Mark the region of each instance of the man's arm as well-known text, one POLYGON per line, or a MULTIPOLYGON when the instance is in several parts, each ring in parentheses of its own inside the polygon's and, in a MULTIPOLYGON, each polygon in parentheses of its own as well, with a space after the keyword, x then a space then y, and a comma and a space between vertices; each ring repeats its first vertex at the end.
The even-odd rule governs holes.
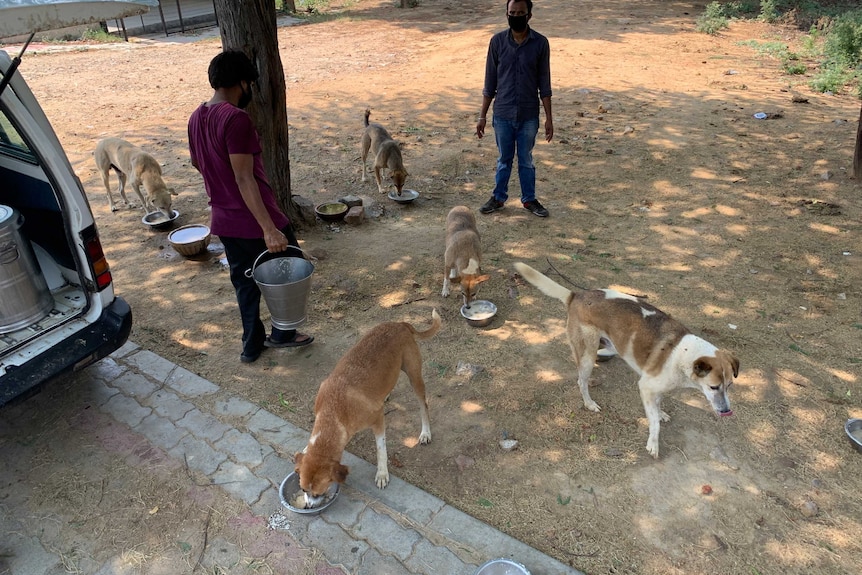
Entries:
POLYGON ((262 200, 258 184, 254 176, 253 165, 254 158, 252 154, 229 154, 230 161, 242 198, 263 231, 266 245, 269 252, 274 253, 286 250, 289 244, 285 236, 277 227, 270 216, 262 200))
POLYGON ((551 97, 548 96, 541 99, 545 114, 545 138, 547 142, 551 142, 554 132, 552 109, 551 97))

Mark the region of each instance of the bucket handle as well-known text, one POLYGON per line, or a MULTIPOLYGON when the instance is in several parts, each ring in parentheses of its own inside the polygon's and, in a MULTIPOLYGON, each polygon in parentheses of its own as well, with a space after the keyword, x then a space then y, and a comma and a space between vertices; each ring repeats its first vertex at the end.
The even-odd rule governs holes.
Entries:
POLYGON ((17 244, 13 242, 10 242, 1 246, 0 247, 0 264, 6 265, 15 262, 18 258, 20 254, 19 253, 17 244))
MULTIPOLYGON (((260 259, 262 257, 268 253, 271 253, 267 250, 265 250, 256 258, 251 268, 246 270, 243 274, 248 278, 252 278, 255 270, 260 259)), ((316 262, 318 260, 308 252, 300 247, 291 245, 289 245, 289 249, 297 250, 307 257, 312 263, 316 262)))

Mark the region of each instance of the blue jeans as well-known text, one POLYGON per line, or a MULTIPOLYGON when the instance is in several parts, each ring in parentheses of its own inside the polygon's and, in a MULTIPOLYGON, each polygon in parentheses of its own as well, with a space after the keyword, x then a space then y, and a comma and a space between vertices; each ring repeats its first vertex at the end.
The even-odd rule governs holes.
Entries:
POLYGON ((497 162, 493 197, 499 201, 504 202, 508 199, 508 186, 516 150, 518 161, 518 174, 521 190, 521 202, 526 203, 535 200, 535 167, 533 163, 532 151, 535 144, 539 125, 539 117, 522 121, 499 119, 494 115, 492 122, 499 154, 497 162))

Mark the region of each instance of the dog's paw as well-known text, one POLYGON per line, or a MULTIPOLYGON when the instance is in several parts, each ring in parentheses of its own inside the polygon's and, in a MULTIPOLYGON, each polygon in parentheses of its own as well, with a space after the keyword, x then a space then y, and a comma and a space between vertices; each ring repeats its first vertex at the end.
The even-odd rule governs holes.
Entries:
POLYGON ((659 455, 659 445, 658 438, 649 437, 646 447, 647 451, 652 455, 652 457, 657 459, 659 455))
POLYGON ((388 484, 390 479, 388 471, 378 471, 375 477, 375 482, 378 488, 381 489, 385 488, 388 484))
POLYGON ((662 422, 666 422, 670 421, 670 417, 666 412, 662 411, 660 413, 660 418, 662 422))
POLYGON ((444 288, 441 292, 442 297, 447 297, 450 295, 450 291, 447 286, 447 288, 444 288))
POLYGON ((600 412, 601 410, 600 406, 594 401, 592 400, 586 401, 585 399, 584 403, 585 407, 589 410, 595 412, 600 412))
POLYGON ((424 433, 424 432, 420 434, 419 439, 419 443, 424 445, 430 443, 431 441, 431 436, 430 432, 428 433, 424 433))

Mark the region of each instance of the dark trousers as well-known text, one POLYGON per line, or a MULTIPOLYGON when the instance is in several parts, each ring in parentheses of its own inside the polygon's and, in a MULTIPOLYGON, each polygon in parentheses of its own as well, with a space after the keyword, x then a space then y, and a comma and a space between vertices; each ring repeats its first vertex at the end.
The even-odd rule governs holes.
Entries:
MULTIPOLYGON (((235 290, 243 328, 242 342, 244 355, 253 355, 260 351, 263 347, 266 336, 266 329, 260 318, 260 308, 261 292, 254 279, 246 276, 246 271, 251 270, 257 258, 268 250, 263 238, 249 239, 218 236, 225 248, 225 253, 229 266, 230 278, 235 290)), ((304 258, 304 255, 300 249, 292 226, 288 225, 281 230, 287 238, 289 244, 297 249, 288 250, 304 258)), ((273 327, 273 338, 279 341, 290 340, 295 336, 296 330, 280 330, 273 327)), ((267 253, 258 261, 258 265, 278 255, 267 253)))

